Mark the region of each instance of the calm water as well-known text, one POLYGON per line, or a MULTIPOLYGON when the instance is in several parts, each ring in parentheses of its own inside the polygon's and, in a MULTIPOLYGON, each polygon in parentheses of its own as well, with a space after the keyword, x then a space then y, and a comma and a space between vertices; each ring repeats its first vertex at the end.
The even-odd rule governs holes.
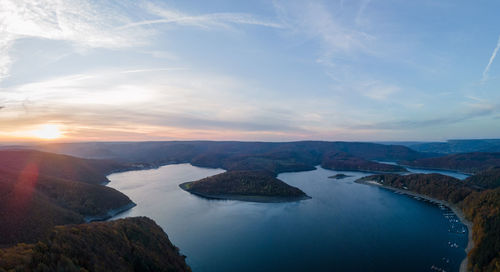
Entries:
POLYGON ((354 180, 366 174, 351 172, 339 172, 321 169, 305 172, 280 174, 278 178, 305 191, 312 199, 290 203, 253 203, 202 199, 181 190, 178 184, 223 172, 223 170, 199 168, 186 164, 164 166, 156 170, 133 171, 109 175, 110 186, 126 194, 139 205, 118 217, 149 216, 162 226, 171 240, 187 256, 187 262, 195 272, 200 271, 431 271, 433 265, 449 271, 458 271, 459 263, 465 257, 466 235, 448 231, 462 227, 460 223, 450 223, 455 219, 444 217, 447 212, 432 204, 424 202, 377 187, 353 183, 354 180), (354 177, 338 180, 327 178, 337 173, 345 173, 354 177))
POLYGON ((458 179, 463 180, 470 176, 469 175, 458 172, 447 171, 441 170, 436 170, 422 169, 416 168, 404 167, 411 173, 419 173, 426 174, 433 173, 437 173, 454 177, 458 179))
MULTIPOLYGON (((423 174, 438 173, 444 175, 451 176, 461 180, 463 180, 470 176, 469 175, 462 173, 453 171, 437 170, 429 169, 413 168, 405 166, 404 167, 410 172, 406 174, 419 173, 423 174)), ((378 161, 376 162, 381 162, 386 164, 397 165, 399 165, 398 164, 394 162, 378 161)))

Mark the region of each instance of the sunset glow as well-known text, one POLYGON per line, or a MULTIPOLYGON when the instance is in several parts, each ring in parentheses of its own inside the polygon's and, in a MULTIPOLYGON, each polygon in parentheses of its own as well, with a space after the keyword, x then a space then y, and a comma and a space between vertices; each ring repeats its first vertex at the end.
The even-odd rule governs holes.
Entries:
POLYGON ((50 124, 46 124, 42 125, 37 129, 31 132, 33 136, 40 139, 49 140, 61 138, 63 134, 60 129, 60 125, 50 124))
POLYGON ((191 1, 123 0, 118 4, 112 1, 0 0, 0 121, 0 141, 55 140, 64 135, 64 141, 117 140, 183 140, 194 139, 225 140, 230 136, 232 140, 264 141, 317 140, 383 141, 390 140, 442 140, 458 138, 500 138, 500 92, 499 31, 492 27, 499 24, 499 17, 490 11, 500 9, 500 2, 492 1, 480 5, 470 1, 394 1, 339 0, 285 1, 191 1), (64 134, 54 121, 64 124, 64 134), (46 124, 29 133, 38 124, 46 124), (482 16, 469 16, 471 11, 482 16))

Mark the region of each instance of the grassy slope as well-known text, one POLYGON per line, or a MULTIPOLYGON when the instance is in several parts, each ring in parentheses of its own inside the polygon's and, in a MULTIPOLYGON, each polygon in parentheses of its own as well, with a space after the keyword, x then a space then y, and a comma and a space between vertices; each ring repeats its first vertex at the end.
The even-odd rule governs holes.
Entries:
POLYGON ((76 225, 60 226, 55 228, 44 238, 36 244, 21 244, 12 248, 0 250, 0 271, 14 269, 22 271, 66 271, 70 272, 85 271, 190 271, 183 257, 179 253, 178 249, 171 243, 163 230, 150 219, 143 217, 137 217, 113 221, 76 225))

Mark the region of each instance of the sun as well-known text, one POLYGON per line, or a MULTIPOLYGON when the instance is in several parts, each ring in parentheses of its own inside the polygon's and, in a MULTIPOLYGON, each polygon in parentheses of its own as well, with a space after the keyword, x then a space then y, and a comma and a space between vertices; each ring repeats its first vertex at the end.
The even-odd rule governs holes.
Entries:
POLYGON ((40 126, 39 127, 39 128, 33 131, 32 132, 33 136, 42 139, 48 140, 55 139, 59 138, 63 136, 63 134, 60 129, 60 126, 55 124, 45 124, 40 126))

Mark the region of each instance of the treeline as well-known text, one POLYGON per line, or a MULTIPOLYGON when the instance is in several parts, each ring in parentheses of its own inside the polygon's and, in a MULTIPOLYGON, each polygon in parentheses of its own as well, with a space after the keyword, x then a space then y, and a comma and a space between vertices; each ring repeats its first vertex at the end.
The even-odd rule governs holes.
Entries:
POLYGON ((466 183, 477 187, 483 189, 493 189, 499 187, 500 187, 500 166, 495 166, 497 167, 492 167, 485 171, 481 172, 466 179, 466 183))
POLYGON ((302 197, 307 195, 304 192, 297 188, 289 185, 273 176, 273 173, 261 171, 231 171, 205 178, 197 181, 181 184, 181 188, 187 191, 209 196, 210 195, 246 195, 261 196, 284 197, 302 197))
POLYGON ((223 142, 201 141, 190 141, 186 142, 180 142, 104 143, 51 144, 37 147, 43 150, 53 151, 85 157, 97 157, 137 163, 146 163, 157 165, 175 163, 190 163, 197 166, 216 168, 222 168, 229 171, 238 170, 246 170, 269 171, 277 174, 285 172, 312 170, 314 166, 322 164, 331 165, 333 158, 326 158, 329 153, 340 153, 347 154, 356 160, 348 166, 353 169, 371 172, 375 166, 380 171, 392 171, 395 167, 368 162, 373 160, 384 161, 393 161, 412 160, 429 157, 429 154, 420 153, 403 146, 355 142, 337 142, 309 141, 276 143, 266 142, 223 142))
POLYGON ((37 271, 41 272, 60 271, 72 272, 95 271, 191 271, 185 261, 185 257, 179 254, 179 250, 170 242, 163 230, 150 219, 143 217, 136 217, 107 222, 103 222, 78 225, 71 225, 55 227, 50 234, 35 244, 20 244, 14 247, 6 249, 0 249, 0 271, 37 271))
POLYGON ((104 181, 106 172, 113 168, 113 164, 104 163, 100 166, 94 161, 67 156, 34 151, 20 150, 22 151, 0 151, 0 245, 7 245, 20 242, 35 242, 55 225, 84 223, 86 216, 97 216, 106 217, 109 210, 116 209, 133 203, 128 197, 114 189, 96 183, 104 181))
POLYGON ((380 163, 368 160, 353 156, 343 152, 333 152, 325 155, 322 161, 321 166, 326 169, 329 169, 339 171, 358 171, 381 172, 406 172, 407 170, 403 167, 395 165, 380 163))
POLYGON ((404 165, 425 168, 454 170, 469 173, 479 173, 487 170, 492 167, 500 166, 500 152, 473 152, 471 153, 464 153, 432 158, 423 158, 415 160, 408 160, 400 161, 400 164, 404 165))
POLYGON ((412 174, 408 175, 388 174, 381 174, 379 175, 373 175, 362 178, 361 181, 366 180, 371 180, 376 181, 386 186, 389 186, 395 188, 407 190, 432 197, 433 198, 450 202, 455 204, 463 200, 472 192, 476 190, 476 189, 457 179, 452 177, 439 174, 412 174))
POLYGON ((464 212, 468 219, 473 222, 472 236, 475 246, 469 253, 469 262, 470 268, 474 271, 496 272, 500 271, 500 186, 498 188, 470 194, 461 205, 464 212))

